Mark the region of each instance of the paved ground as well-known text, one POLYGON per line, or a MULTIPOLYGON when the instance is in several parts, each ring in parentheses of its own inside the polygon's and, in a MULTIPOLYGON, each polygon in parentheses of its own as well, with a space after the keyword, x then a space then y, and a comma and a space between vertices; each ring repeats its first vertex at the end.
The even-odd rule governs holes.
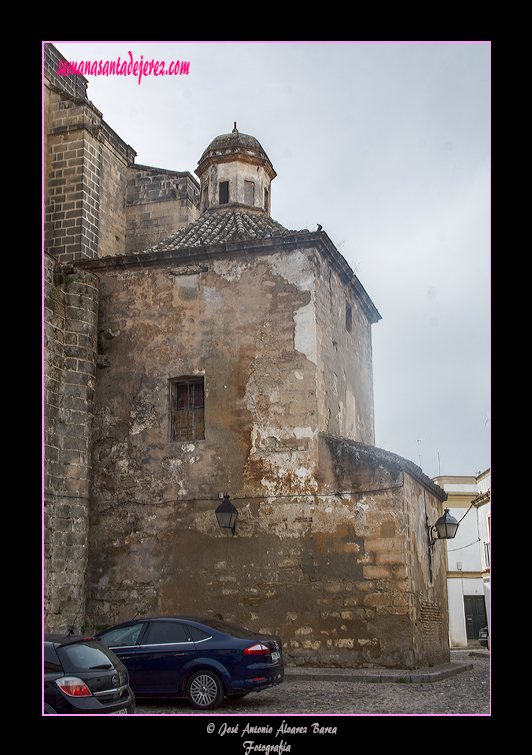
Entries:
MULTIPOLYGON (((290 716, 319 716, 320 725, 327 726, 328 716, 365 715, 490 715, 490 665, 489 652, 480 648, 472 650, 452 650, 450 665, 413 672, 386 672, 315 669, 309 670, 287 668, 285 680, 280 686, 254 694, 233 702, 226 701, 215 711, 201 712, 191 709, 185 701, 151 701, 138 699, 136 714, 173 714, 195 718, 194 725, 200 724, 196 716, 207 716, 214 734, 219 734, 224 720, 230 726, 239 726, 239 738, 248 720, 264 725, 266 719, 275 729, 278 719, 258 718, 264 716, 287 716, 286 722, 290 724, 290 716)), ((344 727, 349 723, 348 719, 335 718, 333 723, 340 722, 339 726, 344 727)), ((279 736, 274 743, 279 744, 279 736)))

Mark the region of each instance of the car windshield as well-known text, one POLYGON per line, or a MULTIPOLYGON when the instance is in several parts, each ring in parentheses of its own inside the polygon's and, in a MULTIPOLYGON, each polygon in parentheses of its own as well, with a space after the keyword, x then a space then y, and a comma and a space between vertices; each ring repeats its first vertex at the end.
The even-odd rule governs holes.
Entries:
POLYGON ((65 672, 73 673, 85 670, 109 669, 114 667, 113 661, 108 654, 107 648, 102 643, 88 643, 84 642, 65 645, 57 648, 57 652, 61 660, 65 672))
POLYGON ((256 633, 236 625, 215 619, 203 619, 201 623, 215 630, 235 638, 242 639, 253 639, 256 637, 256 633))

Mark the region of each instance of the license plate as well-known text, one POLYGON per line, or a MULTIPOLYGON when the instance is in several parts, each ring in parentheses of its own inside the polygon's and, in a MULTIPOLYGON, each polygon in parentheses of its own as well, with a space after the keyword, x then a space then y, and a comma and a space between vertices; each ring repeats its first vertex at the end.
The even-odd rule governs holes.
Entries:
POLYGON ((272 661, 276 661, 280 659, 280 653, 277 651, 273 651, 271 654, 272 661))

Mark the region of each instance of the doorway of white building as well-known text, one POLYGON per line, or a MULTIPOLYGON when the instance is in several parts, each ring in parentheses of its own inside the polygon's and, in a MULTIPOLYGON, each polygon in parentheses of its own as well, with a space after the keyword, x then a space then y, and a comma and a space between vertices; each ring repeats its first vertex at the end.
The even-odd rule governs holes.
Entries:
POLYGON ((466 635, 468 643, 478 641, 480 629, 487 625, 487 617, 484 596, 472 595, 464 595, 464 608, 466 627, 466 635))

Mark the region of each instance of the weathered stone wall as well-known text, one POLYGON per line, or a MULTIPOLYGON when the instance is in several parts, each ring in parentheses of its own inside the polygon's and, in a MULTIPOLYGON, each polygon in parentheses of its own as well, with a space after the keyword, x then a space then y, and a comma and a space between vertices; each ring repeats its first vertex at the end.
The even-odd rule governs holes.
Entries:
POLYGON ((410 560, 412 579, 414 585, 412 619, 414 657, 418 666, 427 665, 431 661, 448 662, 449 656, 448 609, 446 567, 446 549, 444 541, 430 545, 427 527, 433 526, 443 512, 440 499, 430 495, 430 491, 416 484, 415 479, 408 477, 405 482, 405 497, 409 527, 410 560))
POLYGON ((372 445, 375 439, 374 432, 371 322, 351 287, 344 284, 338 271, 317 256, 318 266, 316 277, 316 304, 318 372, 319 425, 321 431, 355 440, 372 445))
POLYGON ((102 113, 87 99, 87 82, 83 76, 58 74, 59 61, 64 59, 53 45, 44 45, 44 88, 45 218, 44 230, 45 248, 63 264, 78 259, 93 259, 99 256, 122 254, 126 247, 126 210, 127 166, 134 162, 135 152, 112 129, 103 119, 102 113))
POLYGON ((191 174, 135 165, 136 152, 121 139, 105 121, 102 114, 87 98, 87 81, 83 76, 58 74, 59 62, 65 60, 52 44, 44 45, 44 107, 45 219, 44 230, 45 248, 61 262, 117 255, 146 249, 198 217, 199 184, 191 174))
POLYGON ((297 320, 297 314, 309 304, 311 293, 302 282, 302 289, 292 278, 292 268, 282 255, 214 259, 185 265, 182 260, 146 268, 141 265, 114 269, 98 268, 102 281, 100 316, 100 330, 121 333, 112 341, 107 356, 110 368, 98 374, 98 412, 102 420, 109 414, 101 433, 105 434, 107 425, 125 417, 134 430, 120 424, 121 441, 128 437, 128 455, 136 458, 135 445, 151 451, 142 453, 144 472, 156 487, 150 490, 168 499, 189 495, 217 496, 219 492, 268 492, 270 483, 290 492, 305 478, 312 479, 315 452, 311 448, 317 429, 315 366, 297 346, 300 338, 305 339, 305 325, 297 320), (196 443, 190 464, 180 445, 169 441, 168 383, 174 378, 205 375, 207 431, 205 440, 196 443), (168 474, 160 474, 163 459, 168 474), (142 422, 129 420, 137 415, 144 418, 142 422))
POLYGON ((127 204, 127 234, 126 253, 131 253, 144 251, 199 217, 199 183, 190 173, 167 170, 140 165, 130 166, 128 171, 127 204))
POLYGON ((48 89, 47 98, 49 113, 47 120, 49 131, 45 136, 46 168, 45 197, 45 246, 60 262, 68 262, 78 258, 95 258, 98 253, 99 201, 98 190, 100 171, 100 152, 96 135, 100 116, 87 102, 73 99, 64 94, 48 89), (83 205, 85 213, 79 211, 83 205))
POLYGON ((447 495, 426 477, 416 465, 392 453, 332 436, 322 436, 320 468, 329 491, 336 487, 340 494, 351 500, 356 515, 353 525, 357 534, 363 538, 363 579, 357 586, 358 590, 367 593, 363 603, 367 612, 368 627, 378 642, 380 657, 387 659, 386 665, 393 665, 393 657, 400 666, 412 667, 449 662, 449 645, 447 633, 447 594, 445 574, 445 551, 441 543, 429 546, 427 524, 433 525, 442 512, 442 502, 447 495))
POLYGON ((98 374, 95 432, 90 611, 96 623, 132 614, 148 600, 148 607, 166 611, 176 603, 168 600, 168 584, 177 584, 169 565, 175 560, 159 546, 168 539, 170 552, 182 552, 186 535, 172 528, 189 512, 203 511, 210 542, 214 509, 220 492, 228 492, 235 501, 249 501, 251 496, 288 496, 311 492, 316 488, 317 432, 316 365, 307 355, 310 334, 315 333, 313 315, 305 310, 312 298, 312 262, 296 252, 297 266, 289 254, 222 256, 184 265, 183 259, 151 267, 133 265, 101 266, 100 329, 121 334, 110 342, 103 367, 98 374), (169 381, 179 377, 205 376, 205 439, 175 443, 169 440, 169 381))
POLYGON ((73 624, 78 631, 84 618, 85 580, 88 550, 88 517, 91 471, 91 438, 96 365, 98 279, 93 274, 58 264, 46 253, 44 259, 44 537, 45 563, 45 627, 62 630, 73 624))
MULTIPOLYGON (((413 465, 364 444, 319 433, 319 379, 328 391, 326 368, 319 370, 319 332, 330 340, 346 326, 337 319, 332 295, 318 316, 316 270, 323 271, 324 261, 317 266, 315 249, 274 252, 208 255, 189 263, 182 256, 157 262, 150 255, 101 263, 100 330, 113 334, 98 372, 94 441, 87 618, 93 629, 142 613, 181 613, 214 615, 281 634, 289 662, 343 666, 375 664, 412 666, 425 653, 422 636, 414 648, 415 580, 425 586, 425 564, 413 567, 418 555, 410 551, 409 534, 418 503, 419 485, 413 465), (205 381, 205 439, 173 442, 169 438, 169 381, 182 376, 203 376, 205 381), (218 527, 214 513, 221 492, 228 493, 239 512, 236 538, 218 527)), ((354 352, 370 356, 367 329, 354 301, 351 337, 362 345, 354 352)), ((347 355, 340 385, 358 391, 372 362, 349 368, 347 355)), ((439 502, 433 488, 427 494, 435 510, 439 502)))
MULTIPOLYGON (((427 636, 427 623, 434 620, 423 597, 428 578, 421 565, 415 565, 408 536, 407 497, 412 488, 427 494, 436 509, 438 498, 409 476, 397 458, 392 459, 370 447, 360 446, 350 463, 350 479, 333 477, 330 485, 354 483, 335 495, 323 492, 310 495, 233 498, 239 512, 236 537, 218 528, 214 514, 217 501, 130 502, 99 514, 97 528, 100 575, 98 608, 101 622, 124 620, 137 613, 184 613, 216 616, 282 636, 288 664, 349 667, 381 665, 411 668, 450 660, 445 636, 427 636), (364 489, 369 480, 373 489, 364 489), (362 490, 354 489, 362 481, 362 490)), ((324 467, 347 460, 346 454, 335 455, 344 440, 322 438, 324 467)), ((444 585, 432 589, 432 610, 438 612, 445 601, 444 585)))
MULTIPOLYGON (((86 97, 86 81, 81 77, 56 75, 59 52, 45 45, 45 243, 51 255, 45 254, 45 627, 52 629, 79 628, 84 619, 90 631, 142 613, 189 613, 213 615, 282 635, 289 663, 346 666, 369 665, 413 666, 448 660, 445 566, 442 545, 429 546, 426 527, 439 517, 444 494, 411 463, 374 447, 371 340, 370 327, 380 316, 345 261, 323 233, 298 233, 173 252, 130 254, 144 249, 198 216, 197 182, 188 174, 134 165, 135 152, 112 131, 86 97), (205 392, 205 436, 171 440, 170 394, 173 380, 200 380, 205 392), (228 493, 238 510, 237 537, 218 527, 214 513, 221 493, 228 493)), ((250 176, 244 170, 235 185, 238 200, 250 176)))

